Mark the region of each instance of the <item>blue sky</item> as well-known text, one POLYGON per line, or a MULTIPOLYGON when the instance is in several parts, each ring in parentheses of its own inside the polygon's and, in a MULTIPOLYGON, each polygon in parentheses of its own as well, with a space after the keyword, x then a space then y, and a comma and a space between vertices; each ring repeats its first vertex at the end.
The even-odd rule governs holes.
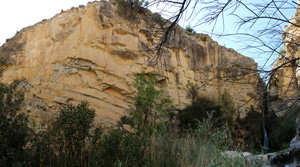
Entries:
MULTIPOLYGON (((58 13, 62 10, 66 10, 72 7, 76 7, 80 5, 86 5, 89 0, 53 0, 49 1, 35 0, 4 0, 0 2, 0 19, 1 23, 0 30, 0 46, 4 43, 6 39, 13 37, 15 33, 23 28, 34 24, 44 19, 48 19, 52 17, 58 13)), ((238 17, 228 16, 229 12, 224 14, 224 23, 222 19, 218 19, 212 34, 213 24, 207 25, 194 26, 199 18, 199 15, 193 18, 195 19, 188 19, 189 13, 185 14, 179 24, 183 27, 190 25, 199 33, 206 33, 212 36, 212 38, 220 44, 229 48, 232 48, 245 55, 254 58, 257 63, 258 61, 259 66, 263 66, 264 63, 268 57, 268 55, 263 55, 258 52, 254 50, 245 50, 241 49, 245 46, 243 43, 249 43, 252 41, 246 41, 249 39, 244 39, 244 37, 240 36, 240 40, 233 36, 220 37, 213 34, 226 34, 235 33, 237 29, 236 18, 238 17)), ((295 9, 284 10, 284 15, 288 18, 295 13, 295 9)), ((237 11, 237 15, 241 16, 245 16, 249 14, 245 9, 241 8, 237 11)), ((255 26, 250 30, 243 30, 240 32, 251 32, 256 31, 254 30, 265 23, 261 22, 255 26)), ((154 11, 159 11, 156 6, 151 9, 154 11)), ((273 60, 278 56, 274 55, 273 60)), ((197 6, 196 10, 200 8, 200 6, 197 6)), ((276 34, 280 37, 282 34, 276 34)), ((282 27, 283 29, 284 25, 283 23, 282 27)), ((272 64, 268 64, 269 66, 272 64)))
MULTIPOLYGON (((194 19, 181 20, 180 24, 184 27, 190 25, 199 33, 207 33, 216 41, 221 45, 234 49, 240 53, 246 56, 251 57, 258 63, 259 68, 263 68, 265 70, 270 70, 272 66, 272 63, 277 59, 278 53, 271 54, 270 52, 269 46, 273 48, 277 47, 274 42, 281 39, 282 31, 284 31, 284 26, 289 24, 282 22, 273 20, 273 23, 277 24, 281 23, 278 27, 279 32, 272 32, 275 34, 268 34, 259 36, 257 31, 266 28, 273 24, 268 24, 269 19, 261 19, 255 23, 252 27, 248 26, 243 27, 239 29, 238 17, 242 17, 241 18, 254 15, 244 7, 240 6, 235 12, 235 17, 234 15, 230 15, 233 10, 229 10, 225 12, 223 16, 219 17, 216 23, 209 24, 205 24, 197 26, 197 22, 203 13, 198 14, 196 17, 190 17, 194 19), (226 35, 229 34, 233 34, 238 33, 243 34, 251 34, 257 37, 258 35, 269 47, 258 47, 259 43, 248 37, 244 35, 226 35), (256 46, 251 49, 248 48, 247 45, 256 46), (220 37, 220 34, 225 35, 220 37)), ((275 17, 291 19, 289 18, 296 13, 296 4, 292 1, 288 1, 285 4, 281 3, 277 3, 278 7, 281 7, 281 14, 277 11, 275 17)), ((267 1, 255 0, 244 0, 241 2, 248 3, 258 3, 265 2, 267 1)), ((271 9, 265 12, 265 16, 271 16, 275 10, 271 9)), ((182 18, 187 18, 190 16, 190 12, 185 14, 187 15, 182 18)), ((284 47, 280 46, 277 50, 278 51, 284 47)), ((196 8, 200 9, 201 7, 199 4, 196 8)), ((248 7, 254 7, 250 5, 248 7)))

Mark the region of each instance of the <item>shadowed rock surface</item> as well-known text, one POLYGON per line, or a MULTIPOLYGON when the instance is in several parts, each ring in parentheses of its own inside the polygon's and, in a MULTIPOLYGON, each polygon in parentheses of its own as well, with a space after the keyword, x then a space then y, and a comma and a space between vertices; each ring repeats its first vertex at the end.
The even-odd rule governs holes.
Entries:
MULTIPOLYGON (((299 63, 300 51, 299 46, 300 38, 300 31, 299 27, 300 23, 300 10, 299 5, 294 16, 291 16, 290 21, 292 23, 285 27, 285 30, 282 35, 282 39, 284 46, 284 50, 281 51, 272 69, 277 71, 272 75, 270 83, 270 98, 271 102, 269 108, 270 110, 278 113, 278 115, 282 115, 287 109, 295 105, 298 100, 299 95, 299 81, 300 77, 299 68, 299 63)), ((298 0, 298 5, 300 1, 298 0)))

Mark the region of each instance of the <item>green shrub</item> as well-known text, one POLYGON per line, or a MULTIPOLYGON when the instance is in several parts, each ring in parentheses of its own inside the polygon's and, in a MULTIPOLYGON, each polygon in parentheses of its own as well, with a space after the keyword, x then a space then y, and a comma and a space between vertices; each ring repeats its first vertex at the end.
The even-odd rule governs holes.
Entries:
POLYGON ((207 113, 208 117, 207 118, 197 122, 197 127, 194 132, 196 137, 200 140, 204 141, 209 142, 219 149, 221 150, 225 150, 228 148, 228 144, 227 129, 223 127, 215 127, 216 121, 218 121, 213 118, 213 113, 207 113))
POLYGON ((32 125, 33 129, 30 134, 29 142, 31 146, 27 148, 28 157, 27 161, 30 167, 31 166, 50 166, 49 164, 55 165, 51 162, 58 162, 55 160, 57 160, 54 148, 52 147, 54 143, 54 136, 51 129, 51 126, 47 126, 46 124, 37 125, 36 124, 32 125))
POLYGON ((232 126, 233 122, 233 116, 235 111, 234 104, 232 98, 226 89, 223 94, 220 97, 218 102, 216 102, 206 97, 202 97, 198 95, 198 91, 199 87, 197 85, 189 83, 187 86, 188 90, 187 98, 191 99, 191 104, 182 110, 181 109, 177 115, 177 119, 179 120, 179 128, 182 130, 186 130, 191 128, 192 130, 196 129, 198 121, 202 121, 203 119, 207 119, 209 113, 212 113, 215 124, 214 126, 219 127, 224 127, 232 126))
POLYGON ((282 116, 278 117, 273 113, 268 115, 266 119, 266 125, 268 129, 269 134, 269 138, 270 148, 275 150, 279 150, 284 149, 288 147, 291 140, 295 137, 296 133, 296 129, 295 122, 296 119, 299 115, 299 108, 297 105, 296 107, 290 110, 282 116))
POLYGON ((96 155, 92 153, 98 149, 100 137, 103 131, 100 128, 96 127, 93 134, 89 132, 91 132, 92 124, 95 116, 95 112, 93 109, 89 109, 89 104, 86 102, 82 102, 76 106, 70 105, 63 106, 63 108, 59 111, 59 115, 54 122, 38 126, 34 126, 35 128, 31 135, 30 146, 28 150, 30 157, 27 161, 33 166, 85 166, 89 164, 98 164, 92 161, 96 159, 96 155))
POLYGON ((227 144, 228 144, 226 136, 227 132, 219 128, 213 128, 214 121, 210 113, 208 119, 205 119, 198 123, 198 125, 194 133, 179 137, 177 134, 175 129, 170 128, 170 126, 166 126, 162 128, 158 131, 151 137, 151 143, 147 150, 145 155, 146 159, 146 167, 159 166, 170 166, 174 167, 191 166, 252 166, 254 167, 263 166, 263 162, 259 161, 258 162, 250 161, 245 160, 243 157, 237 158, 229 158, 221 152, 227 149, 227 144))
POLYGON ((191 100, 191 104, 182 110, 178 111, 177 118, 179 122, 179 128, 182 130, 186 130, 191 128, 192 130, 196 129, 198 122, 208 118, 208 113, 212 113, 215 124, 214 126, 217 127, 227 127, 231 128, 233 125, 233 117, 235 110, 234 104, 232 98, 226 89, 223 94, 220 97, 218 102, 216 102, 206 97, 203 97, 199 96, 198 91, 199 87, 194 84, 190 83, 187 85, 188 91, 187 97, 191 100))
POLYGON ((68 161, 74 161, 73 163, 83 161, 82 157, 84 156, 85 152, 86 145, 86 141, 90 135, 89 131, 93 125, 92 124, 95 116, 95 112, 93 109, 89 109, 88 106, 89 106, 88 102, 81 102, 78 106, 68 105, 65 106, 60 110, 59 115, 56 120, 53 124, 54 135, 55 139, 54 139, 57 143, 57 145, 60 155, 71 159, 68 161))
POLYGON ((250 112, 248 112, 246 117, 242 119, 239 116, 237 120, 238 126, 240 130, 246 130, 247 132, 247 136, 240 135, 242 139, 245 143, 244 148, 247 149, 255 150, 260 151, 262 146, 261 144, 263 143, 263 129, 262 118, 262 114, 256 111, 252 108, 250 112))
POLYGON ((144 143, 139 136, 128 133, 124 133, 120 130, 116 130, 111 130, 108 134, 104 136, 103 140, 101 141, 99 154, 100 162, 101 160, 100 166, 105 166, 109 167, 118 166, 142 166, 144 163, 144 143))
POLYGON ((196 84, 190 83, 188 80, 188 83, 186 87, 188 88, 188 91, 187 98, 191 100, 192 103, 197 101, 199 98, 199 93, 198 95, 199 88, 196 84))
POLYGON ((15 81, 10 84, 6 84, 0 83, 0 166, 18 166, 25 165, 26 160, 25 147, 30 130, 29 125, 28 115, 20 112, 21 107, 24 99, 24 91, 17 89, 21 81, 15 81))
POLYGON ((117 9, 117 13, 122 16, 136 17, 134 16, 142 11, 143 7, 147 7, 149 3, 147 2, 149 1, 141 0, 117 0, 118 4, 117 9))
POLYGON ((231 129, 234 123, 234 115, 236 111, 235 108, 232 97, 226 89, 225 89, 223 93, 219 99, 218 102, 219 107, 220 105, 220 110, 222 115, 225 120, 226 123, 231 129))
POLYGON ((222 131, 227 131, 227 139, 231 145, 231 148, 235 148, 238 146, 237 139, 239 137, 238 132, 238 126, 235 120, 236 110, 231 96, 226 89, 219 99, 218 102, 216 102, 205 97, 200 97, 198 94, 198 89, 197 85, 189 83, 188 87, 189 91, 188 92, 188 96, 191 100, 191 104, 182 110, 178 110, 177 119, 179 123, 179 127, 180 133, 183 133, 190 130, 194 131, 198 126, 198 122, 208 119, 211 113, 213 122, 213 127, 219 129, 221 128, 222 131))
POLYGON ((189 24, 186 28, 186 33, 189 35, 195 34, 196 32, 189 24))
POLYGON ((165 24, 165 20, 162 18, 160 14, 156 13, 154 14, 153 14, 152 18, 154 22, 161 26, 161 27, 165 24))
POLYGON ((105 136, 101 142, 100 147, 99 156, 101 160, 101 165, 106 166, 143 166, 145 162, 144 154, 146 150, 146 146, 150 138, 156 131, 161 125, 169 121, 169 116, 172 115, 174 108, 171 101, 169 97, 165 97, 163 91, 156 89, 157 83, 157 74, 153 74, 151 73, 147 74, 143 71, 142 73, 137 75, 133 85, 137 89, 137 93, 135 97, 134 96, 135 101, 134 106, 131 106, 129 112, 129 116, 125 116, 121 117, 119 122, 119 126, 123 127, 123 124, 129 124, 136 130, 137 134, 132 134, 118 130, 112 130, 105 136))
POLYGON ((160 124, 170 120, 169 117, 173 115, 174 107, 170 98, 171 97, 164 97, 164 92, 156 89, 157 83, 157 74, 150 74, 152 73, 147 74, 143 71, 141 74, 137 75, 135 81, 133 85, 137 90, 137 95, 134 97, 135 101, 134 106, 131 106, 129 116, 130 121, 132 124, 133 128, 135 128, 140 135, 146 138, 150 136, 155 131, 156 127, 160 124))
POLYGON ((211 112, 213 113, 215 119, 219 119, 218 121, 219 123, 222 119, 223 121, 222 115, 220 115, 221 110, 220 106, 217 105, 217 103, 207 98, 203 97, 198 97, 196 100, 192 101, 191 105, 188 106, 182 110, 179 111, 177 115, 177 119, 179 120, 179 128, 182 130, 187 130, 191 128, 193 130, 197 128, 198 121, 201 121, 208 118, 208 113, 211 112))

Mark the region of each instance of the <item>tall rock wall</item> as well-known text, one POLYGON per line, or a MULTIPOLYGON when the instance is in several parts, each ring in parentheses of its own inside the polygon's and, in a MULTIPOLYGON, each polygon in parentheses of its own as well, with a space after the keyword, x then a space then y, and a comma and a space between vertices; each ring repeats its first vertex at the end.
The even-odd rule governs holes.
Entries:
POLYGON ((271 77, 270 84, 270 99, 271 101, 270 106, 270 110, 279 113, 279 115, 283 114, 287 109, 295 104, 299 99, 299 81, 300 77, 299 68, 300 49, 299 45, 300 41, 300 28, 299 30, 300 22, 300 9, 299 6, 294 16, 291 16, 289 25, 285 27, 285 30, 282 35, 282 39, 284 44, 284 50, 281 51, 273 67, 274 72, 271 77))
POLYGON ((45 20, 33 26, 25 28, 4 44, 0 49, 0 56, 9 60, 9 64, 6 68, 1 79, 5 82, 10 82, 16 79, 26 78, 27 82, 26 105, 32 112, 32 117, 38 120, 46 120, 57 113, 58 108, 61 104, 76 103, 83 100, 90 102, 92 108, 96 109, 96 120, 108 126, 114 125, 120 116, 127 114, 126 110, 133 101, 133 97, 136 91, 132 84, 134 80, 134 75, 142 71, 159 73, 159 87, 172 97, 174 105, 178 108, 182 108, 190 103, 187 94, 188 90, 186 86, 189 82, 200 86, 199 94, 217 100, 226 88, 232 96, 236 106, 242 117, 252 109, 261 110, 262 100, 260 94, 263 90, 257 70, 257 65, 253 59, 244 56, 231 49, 220 46, 207 35, 201 34, 187 35, 183 29, 177 26, 173 32, 169 41, 161 50, 157 58, 159 63, 155 66, 151 60, 156 53, 155 49, 159 43, 160 25, 153 21, 153 14, 146 10, 143 15, 138 15, 139 19, 134 21, 117 14, 117 5, 109 2, 93 2, 84 7, 74 8, 61 13, 49 20, 45 20))

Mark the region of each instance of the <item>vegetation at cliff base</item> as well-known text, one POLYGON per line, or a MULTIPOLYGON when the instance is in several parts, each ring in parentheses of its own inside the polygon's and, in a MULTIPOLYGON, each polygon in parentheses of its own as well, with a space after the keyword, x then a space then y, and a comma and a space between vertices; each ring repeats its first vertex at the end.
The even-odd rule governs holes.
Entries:
POLYGON ((24 91, 17 89, 21 81, 15 81, 10 84, 6 84, 0 83, 0 130, 1 128, 0 135, 0 166, 5 166, 9 164, 12 166, 21 166, 26 164, 26 147, 25 147, 28 141, 27 139, 30 132, 28 115, 25 113, 19 113, 22 103, 24 99, 24 91))
POLYGON ((268 129, 270 141, 270 148, 273 150, 280 150, 288 148, 291 141, 295 136, 296 134, 296 126, 295 122, 298 116, 299 117, 300 116, 299 107, 300 106, 297 106, 292 108, 287 112, 281 116, 277 116, 277 115, 273 113, 269 113, 266 118, 266 124, 268 129))
POLYGON ((222 152, 230 148, 229 135, 230 123, 227 112, 232 112, 233 103, 226 94, 222 95, 219 102, 204 100, 195 95, 196 86, 191 88, 192 105, 177 113, 170 98, 162 90, 157 89, 158 74, 143 73, 137 75, 133 85, 137 92, 134 98, 135 101, 128 111, 128 116, 121 118, 117 128, 104 131, 103 127, 94 125, 95 111, 89 107, 89 102, 82 102, 76 105, 66 105, 61 108, 56 119, 49 123, 37 125, 33 123, 29 126, 28 116, 24 113, 18 113, 23 100, 23 93, 18 91, 16 82, 11 85, 2 85, 1 90, 2 105, 1 112, 1 131, 0 135, 1 145, 1 166, 76 166, 137 167, 170 166, 174 167, 185 166, 262 166, 262 162, 245 159, 241 157, 230 158, 222 152), (196 114, 195 118, 188 118, 189 114, 196 114), (124 126, 131 126, 132 131, 128 131, 124 126), (196 112, 202 113, 198 117, 196 112))

